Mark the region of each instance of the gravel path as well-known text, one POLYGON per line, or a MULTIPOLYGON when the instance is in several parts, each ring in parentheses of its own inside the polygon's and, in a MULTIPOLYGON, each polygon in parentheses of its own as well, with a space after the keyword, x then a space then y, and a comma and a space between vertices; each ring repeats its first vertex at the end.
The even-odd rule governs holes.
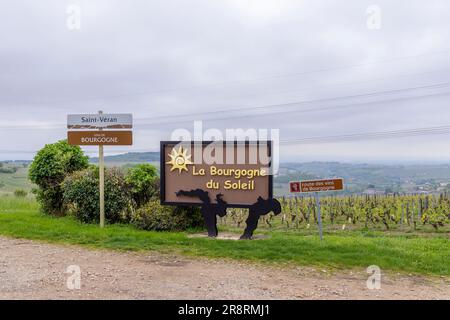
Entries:
POLYGON ((0 237, 0 299, 450 299, 450 279, 442 277, 423 277, 393 274, 382 274, 381 290, 368 290, 366 284, 368 275, 364 269, 334 272, 306 267, 276 267, 225 260, 214 260, 150 253, 126 253, 103 250, 92 250, 75 246, 68 246, 48 244, 26 240, 11 239, 0 237), (67 280, 70 275, 66 271, 69 265, 79 265, 81 272, 81 288, 72 290, 67 288, 67 280))

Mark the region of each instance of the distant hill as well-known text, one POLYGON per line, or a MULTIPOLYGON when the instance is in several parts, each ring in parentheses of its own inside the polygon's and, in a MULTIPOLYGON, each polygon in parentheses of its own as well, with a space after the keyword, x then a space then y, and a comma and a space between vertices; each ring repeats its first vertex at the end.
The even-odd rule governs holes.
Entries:
MULTIPOLYGON (((128 153, 117 155, 111 156, 107 156, 105 157, 105 161, 109 162, 118 163, 138 163, 155 162, 159 162, 160 160, 160 153, 158 152, 144 152, 142 153, 128 153)), ((96 158, 90 158, 91 163, 98 163, 98 158, 94 157, 96 158)))
MULTIPOLYGON (((446 164, 408 165, 385 165, 330 162, 305 162, 303 163, 281 163, 279 173, 274 180, 275 193, 279 195, 289 194, 288 187, 288 182, 295 180, 304 180, 321 178, 340 177, 345 178, 346 193, 391 193, 396 192, 403 193, 411 193, 422 192, 426 193, 450 191, 450 165, 446 164)), ((105 157, 107 165, 128 167, 138 163, 154 163, 159 168, 160 152, 146 152, 144 153, 129 153, 118 155, 105 157)), ((91 163, 98 163, 98 158, 91 158, 91 163)))
POLYGON ((284 184, 291 180, 314 178, 320 178, 339 177, 344 178, 346 186, 346 192, 351 193, 373 192, 388 193, 396 192, 403 193, 410 193, 423 192, 428 193, 450 191, 450 165, 446 164, 406 165, 389 165, 367 164, 344 163, 334 162, 306 162, 304 163, 281 163, 279 176, 274 179, 275 183, 284 184))

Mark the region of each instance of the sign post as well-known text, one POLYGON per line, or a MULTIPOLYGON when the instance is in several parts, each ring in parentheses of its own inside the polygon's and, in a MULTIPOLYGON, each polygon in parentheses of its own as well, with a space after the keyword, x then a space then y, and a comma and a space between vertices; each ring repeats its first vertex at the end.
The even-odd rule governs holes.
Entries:
POLYGON ((72 145, 87 146, 98 146, 99 150, 99 193, 100 215, 100 227, 104 229, 105 223, 105 174, 104 145, 110 145, 114 146, 123 145, 132 145, 132 131, 112 130, 110 129, 131 129, 133 125, 132 114, 104 114, 103 111, 99 111, 98 114, 80 114, 68 115, 67 126, 68 130, 68 143, 72 145))
POLYGON ((319 228, 319 233, 320 239, 322 242, 323 238, 323 231, 322 224, 321 213, 320 202, 319 193, 317 192, 315 192, 316 203, 317 209, 318 222, 319 228))
MULTIPOLYGON (((105 221, 105 205, 104 186, 105 182, 104 175, 104 147, 103 145, 99 145, 99 192, 100 198, 99 202, 100 206, 100 227, 104 229, 105 221)), ((99 115, 103 114, 103 111, 98 111, 99 115)), ((104 129, 100 128, 99 130, 100 132, 104 129)))
POLYGON ((314 192, 315 198, 316 199, 317 215, 319 230, 320 240, 323 241, 323 230, 321 213, 320 200, 320 192, 335 191, 340 191, 344 189, 344 181, 340 177, 335 179, 312 180, 304 181, 293 181, 289 183, 291 193, 307 193, 314 192))

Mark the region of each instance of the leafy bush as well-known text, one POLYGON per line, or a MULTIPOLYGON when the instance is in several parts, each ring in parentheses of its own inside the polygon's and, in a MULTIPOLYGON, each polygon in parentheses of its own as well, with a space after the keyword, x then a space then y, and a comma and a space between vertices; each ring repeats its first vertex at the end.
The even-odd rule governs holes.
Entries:
POLYGON ((23 198, 27 196, 28 195, 27 191, 26 191, 22 189, 16 189, 14 192, 14 194, 16 197, 23 198))
MULTIPOLYGON (((66 178, 62 185, 64 203, 72 214, 79 220, 83 222, 90 223, 98 222, 100 209, 99 200, 99 171, 97 167, 93 166, 91 168, 76 172, 66 178)), ((131 210, 130 191, 125 179, 123 172, 117 168, 105 168, 105 220, 109 223, 128 222, 131 210)))
POLYGON ((135 212, 132 219, 132 223, 139 229, 155 231, 182 231, 191 228, 195 228, 202 227, 204 224, 203 219, 198 208, 194 207, 182 207, 162 206, 158 200, 152 200, 135 212))
POLYGON ((126 181, 130 186, 133 199, 138 207, 142 206, 153 198, 159 196, 159 184, 158 173, 156 167, 150 164, 141 164, 129 169, 126 176, 126 181))
POLYGON ((47 145, 38 152, 30 166, 29 173, 29 177, 31 181, 39 187, 36 189, 36 197, 40 204, 43 211, 49 214, 64 215, 63 204, 63 193, 61 188, 61 184, 67 176, 73 172, 87 168, 89 164, 88 159, 84 154, 80 147, 69 145, 65 139, 56 143, 47 145))

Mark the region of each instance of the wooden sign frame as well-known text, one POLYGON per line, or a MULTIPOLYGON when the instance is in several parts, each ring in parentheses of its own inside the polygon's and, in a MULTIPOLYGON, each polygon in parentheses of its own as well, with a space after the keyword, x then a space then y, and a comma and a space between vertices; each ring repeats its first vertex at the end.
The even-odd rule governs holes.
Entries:
MULTIPOLYGON (((219 141, 161 141, 160 144, 160 201, 161 205, 168 205, 191 206, 197 206, 201 205, 201 203, 177 201, 176 202, 170 201, 166 201, 166 160, 165 149, 167 145, 188 144, 192 146, 196 144, 200 144, 203 146, 208 145, 212 143, 216 143, 219 141)), ((269 141, 235 141, 231 142, 223 141, 224 146, 231 143, 235 145, 242 144, 246 146, 253 145, 259 146, 262 143, 266 144, 268 149, 268 156, 271 157, 272 155, 272 141, 268 140, 269 141)), ((267 175, 268 182, 267 183, 267 192, 269 199, 273 199, 273 175, 269 172, 267 175)), ((231 208, 250 208, 253 204, 245 204, 227 203, 227 206, 231 208)), ((266 166, 270 167, 272 161, 266 166)))

